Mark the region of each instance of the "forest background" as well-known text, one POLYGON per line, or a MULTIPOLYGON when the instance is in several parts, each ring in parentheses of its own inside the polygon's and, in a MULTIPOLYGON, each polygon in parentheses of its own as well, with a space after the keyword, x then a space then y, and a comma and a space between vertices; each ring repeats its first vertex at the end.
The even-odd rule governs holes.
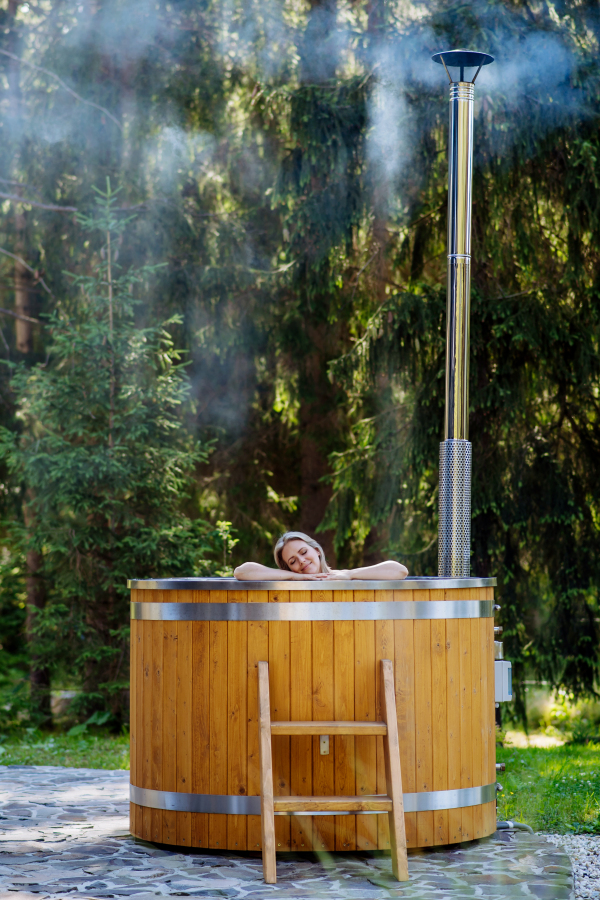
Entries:
POLYGON ((251 558, 268 563, 277 533, 291 528, 319 534, 331 560, 346 567, 394 556, 414 573, 437 574, 437 450, 443 435, 446 269, 447 79, 429 57, 438 49, 466 46, 492 53, 497 62, 482 71, 476 84, 470 392, 473 453, 472 574, 497 577, 506 654, 516 666, 517 709, 523 709, 526 674, 580 695, 594 691, 598 669, 598 588, 600 584, 600 242, 600 16, 595 2, 406 2, 402 0, 46 0, 27 3, 4 0, 0 7, 0 394, 1 457, 0 680, 2 724, 50 722, 50 690, 75 689, 74 713, 119 725, 127 719, 127 578, 230 571, 231 563, 251 558))

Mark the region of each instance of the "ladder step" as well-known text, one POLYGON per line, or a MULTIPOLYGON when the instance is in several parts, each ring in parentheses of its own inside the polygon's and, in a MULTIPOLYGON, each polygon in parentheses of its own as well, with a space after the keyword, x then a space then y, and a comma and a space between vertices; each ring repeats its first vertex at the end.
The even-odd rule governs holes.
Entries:
POLYGON ((317 797, 281 796, 273 798, 274 812, 292 812, 317 810, 325 812, 350 812, 373 811, 390 812, 392 808, 392 799, 386 795, 376 796, 331 796, 317 797))
POLYGON ((271 721, 271 735, 387 735, 387 729, 385 722, 328 721, 271 721))

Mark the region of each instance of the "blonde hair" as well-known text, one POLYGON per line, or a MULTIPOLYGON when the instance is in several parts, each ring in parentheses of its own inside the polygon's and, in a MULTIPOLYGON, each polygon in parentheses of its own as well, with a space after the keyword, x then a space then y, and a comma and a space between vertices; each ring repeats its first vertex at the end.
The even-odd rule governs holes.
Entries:
POLYGON ((306 534, 299 532, 286 532, 279 537, 274 549, 274 557, 278 568, 284 570, 291 571, 283 559, 282 554, 283 549, 287 543, 293 540, 302 540, 311 548, 317 550, 320 558, 321 572, 326 574, 330 572, 330 568, 327 564, 323 549, 318 542, 306 534))

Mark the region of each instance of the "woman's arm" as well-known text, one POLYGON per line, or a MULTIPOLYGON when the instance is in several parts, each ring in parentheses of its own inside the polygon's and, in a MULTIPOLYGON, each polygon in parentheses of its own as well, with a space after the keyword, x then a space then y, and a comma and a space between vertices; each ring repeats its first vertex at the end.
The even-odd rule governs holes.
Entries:
POLYGON ((287 570, 283 570, 276 568, 272 568, 253 562, 246 562, 238 566, 234 571, 234 577, 241 581, 270 581, 293 580, 319 580, 324 576, 297 573, 287 570))
POLYGON ((368 566, 354 569, 342 570, 335 570, 325 577, 337 580, 343 579, 356 580, 402 580, 408 575, 408 571, 406 567, 395 561, 389 560, 372 566, 368 566))

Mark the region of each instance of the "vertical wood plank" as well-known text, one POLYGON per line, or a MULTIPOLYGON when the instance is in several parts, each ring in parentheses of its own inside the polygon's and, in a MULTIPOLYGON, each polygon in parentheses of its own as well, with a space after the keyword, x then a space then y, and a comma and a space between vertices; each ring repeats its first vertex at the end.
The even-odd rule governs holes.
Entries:
MULTIPOLYGON (((333 626, 334 632, 334 720, 350 721, 354 720, 354 622, 350 621, 335 621, 333 626)), ((334 786, 336 795, 349 796, 356 794, 355 760, 355 738, 351 735, 333 737, 334 751, 335 778, 334 786)), ((343 851, 356 850, 356 816, 335 816, 335 849, 343 851)), ((353 590, 341 591, 333 591, 334 602, 354 602, 353 590)))
MULTIPOLYGON (((375 622, 355 621, 355 717, 357 721, 376 721, 375 622)), ((377 757, 376 738, 372 736, 355 736, 356 786, 357 795, 368 795, 376 793, 377 787, 376 775, 377 757)), ((377 816, 359 814, 356 818, 356 846, 358 850, 376 850, 378 835, 377 816)), ((354 590, 354 602, 374 602, 374 591, 366 591, 354 590)))
MULTIPOLYGON (((192 792, 206 794, 210 793, 210 694, 209 689, 210 677, 209 622, 192 622, 192 729, 193 739, 192 792)), ((192 813, 192 847, 209 847, 209 819, 207 813, 192 813)), ((208 602, 209 591, 193 591, 193 602, 208 602)))
MULTIPOLYGON (((271 699, 271 713, 272 721, 290 720, 290 624, 286 622, 270 622, 269 627, 269 668, 271 699)), ((273 740, 272 750, 273 756, 273 778, 275 795, 291 795, 290 774, 290 736, 276 736, 273 740)), ((276 816, 275 821, 275 829, 276 849, 280 852, 290 850, 290 816, 276 816)), ((289 591, 269 591, 269 603, 289 603, 289 591)))
MULTIPOLYGON (((496 737, 495 714, 495 686, 494 651, 494 619, 490 617, 487 621, 486 643, 487 647, 486 651, 487 667, 488 697, 488 709, 490 738, 488 749, 488 784, 496 780, 496 737)), ((494 592, 493 588, 487 588, 487 599, 494 600, 494 592)))
MULTIPOLYGON (((313 708, 312 721, 332 720, 334 716, 334 633, 333 622, 318 621, 312 623, 313 645, 313 670, 312 674, 313 696, 313 708)), ((330 741, 330 754, 321 756, 318 736, 313 736, 313 791, 315 796, 330 796, 334 794, 335 788, 334 756, 335 748, 335 741, 330 741)), ((313 845, 316 850, 335 850, 335 817, 326 816, 313 819, 313 845)), ((333 602, 332 591, 320 591, 313 591, 313 602, 333 602)))
MULTIPOLYGON (((290 715, 292 720, 307 721, 312 720, 312 622, 291 622, 290 627, 290 667, 293 674, 290 685, 290 715)), ((290 740, 291 750, 291 795, 312 796, 312 748, 313 738, 309 736, 292 736, 290 740)), ((304 852, 312 849, 313 843, 312 817, 294 816, 290 818, 291 849, 304 852)), ((290 602, 312 602, 312 591, 290 591, 290 602)))
MULTIPOLYGON (((247 796, 247 679, 248 675, 247 656, 247 633, 248 627, 246 622, 228 622, 228 791, 229 795, 247 796)), ((231 815, 227 817, 228 835, 228 849, 242 851, 246 851, 246 815, 231 815)), ((240 602, 247 602, 247 591, 228 591, 229 603, 240 602)))
MULTIPOLYGON (((143 655, 143 721, 142 786, 148 789, 151 785, 152 765, 152 685, 153 678, 152 659, 152 621, 142 621, 143 631, 142 651, 143 655)), ((152 809, 143 806, 143 823, 142 834, 144 839, 150 841, 152 837, 152 809)))
MULTIPOLYGON (((210 719, 209 723, 210 733, 210 793, 226 795, 228 791, 227 777, 228 773, 227 720, 227 681, 228 669, 227 622, 210 622, 210 682, 209 689, 210 719)), ((227 815, 212 813, 209 817, 209 848, 225 850, 227 842, 227 815)), ((210 602, 228 602, 228 593, 224 591, 210 591, 210 602)))
POLYGON ((481 757, 482 784, 489 784, 488 775, 489 744, 490 734, 490 729, 488 699, 488 684, 487 655, 489 651, 487 636, 487 619, 483 618, 479 620, 479 637, 481 649, 481 696, 482 734, 481 757))
MULTIPOLYGON (((163 740, 162 755, 163 787, 164 791, 177 791, 176 753, 177 743, 177 661, 178 639, 176 622, 162 622, 163 644, 163 740)), ((176 822, 177 813, 172 811, 162 811, 162 823, 163 843, 177 844, 176 822)))
MULTIPOLYGON (((433 782, 432 726, 432 683, 431 660, 431 622, 427 620, 415 620, 414 625, 415 689, 416 758, 417 792, 431 791, 433 782)), ((433 846, 434 830, 433 812, 417 812, 417 846, 433 846)), ((429 601, 429 591, 413 591, 414 601, 429 601)))
POLYGON ((387 734, 384 745, 385 749, 386 792, 392 800, 392 809, 388 815, 393 875, 400 881, 407 881, 409 877, 408 869, 402 785, 395 697, 394 668, 391 660, 386 659, 381 662, 383 704, 383 719, 387 726, 387 734))
MULTIPOLYGON (((481 666, 482 656, 480 619, 470 619, 471 642, 472 712, 472 786, 479 786, 483 784, 482 750, 484 723, 483 717, 481 679, 481 666)), ((483 836, 483 817, 481 804, 472 808, 473 818, 473 838, 479 838, 483 836)))
POLYGON ((272 884, 276 883, 276 848, 274 816, 274 803, 272 757, 272 744, 270 706, 270 689, 269 666, 265 661, 259 661, 258 668, 259 726, 259 736, 261 816, 261 834, 263 869, 263 876, 266 883, 272 884))
MULTIPOLYGON (((488 703, 487 642, 487 619, 483 618, 478 621, 481 652, 481 728, 482 735, 481 750, 481 784, 486 785, 489 781, 487 776, 488 768, 490 726, 488 710, 488 703)), ((484 804, 481 808, 482 812, 482 832, 484 837, 490 833, 489 829, 490 825, 488 811, 488 804, 484 804)))
MULTIPOLYGON (((248 623, 248 697, 247 706, 248 728, 247 736, 248 748, 248 796, 256 796, 260 794, 260 763, 258 717, 258 662, 269 660, 269 623, 256 621, 248 623)), ((257 850, 262 848, 261 823, 260 816, 247 816, 247 850, 257 850)), ((248 603, 268 603, 268 591, 252 591, 248 592, 248 603)))
MULTIPOLYGON (((433 790, 448 790, 448 750, 447 727, 447 684, 446 661, 446 624, 444 620, 431 620, 432 704, 432 740, 433 762, 433 790)), ((448 810, 441 810, 433 813, 434 825, 434 845, 448 843, 448 810)), ((444 591, 431 590, 430 595, 431 601, 444 601, 444 591)))
MULTIPOLYGON (((447 718, 448 740, 448 789, 456 789, 461 787, 461 735, 460 660, 459 619, 447 619, 446 624, 446 661, 447 683, 447 718)), ((460 809, 450 809, 448 813, 449 843, 461 842, 462 838, 462 815, 460 809)))
MULTIPOLYGON (((163 724, 163 637, 162 626, 160 622, 152 622, 152 685, 152 722, 151 726, 152 732, 151 787, 156 790, 162 790, 162 746, 163 724)), ((151 840, 158 843, 162 843, 162 811, 153 809, 151 813, 151 840)))
MULTIPOLYGON (((472 679, 471 666, 472 658, 470 621, 462 618, 459 622, 460 660, 461 744, 461 788, 468 788, 473 785, 472 772, 473 767, 472 728, 472 679)), ((462 808, 462 840, 473 840, 473 813, 472 808, 462 808)))
MULTIPOLYGON (((130 781, 131 785, 137 785, 137 749, 138 743, 137 720, 138 668, 137 648, 138 644, 138 621, 132 619, 130 623, 130 781)), ((137 836, 136 805, 130 803, 130 830, 132 834, 137 836)), ((132 591, 132 602, 134 601, 136 592, 132 591)))
MULTIPOLYGON (((382 677, 381 660, 386 659, 390 660, 393 667, 395 646, 394 637, 394 621, 383 620, 375 623, 375 660, 376 682, 376 720, 385 720, 384 697, 384 687, 382 677)), ((384 752, 384 739, 381 735, 376 740, 377 778, 377 793, 386 793, 388 788, 384 752)), ((387 815, 376 815, 378 831, 378 850, 390 849, 389 819, 387 815)), ((375 590, 375 602, 393 602, 394 595, 393 590, 375 590)))
MULTIPOLYGON (((184 793, 191 793, 192 785, 192 630, 190 621, 179 621, 177 625, 177 747, 176 754, 177 776, 177 791, 184 793)), ((191 846, 191 812, 177 812, 177 845, 187 847, 191 846)), ((187 591, 178 591, 178 602, 185 602, 189 599, 187 591)))
MULTIPOLYGON (((486 783, 494 783, 496 779, 496 737, 495 714, 495 682, 494 659, 494 618, 486 618, 486 651, 485 649, 488 688, 487 697, 487 708, 485 714, 488 727, 488 747, 487 774, 486 783)), ((493 833, 496 826, 496 802, 487 804, 488 814, 488 833, 493 833)), ((486 599, 494 601, 494 588, 486 588, 486 599)))
MULTIPOLYGON (((394 622, 396 696, 403 793, 416 793, 415 703, 414 622, 410 620, 404 621, 398 620, 394 622)), ((413 847, 417 846, 416 812, 405 813, 407 846, 413 847)), ((409 602, 413 600, 413 591, 403 590, 394 592, 394 601, 399 602, 409 602)))

